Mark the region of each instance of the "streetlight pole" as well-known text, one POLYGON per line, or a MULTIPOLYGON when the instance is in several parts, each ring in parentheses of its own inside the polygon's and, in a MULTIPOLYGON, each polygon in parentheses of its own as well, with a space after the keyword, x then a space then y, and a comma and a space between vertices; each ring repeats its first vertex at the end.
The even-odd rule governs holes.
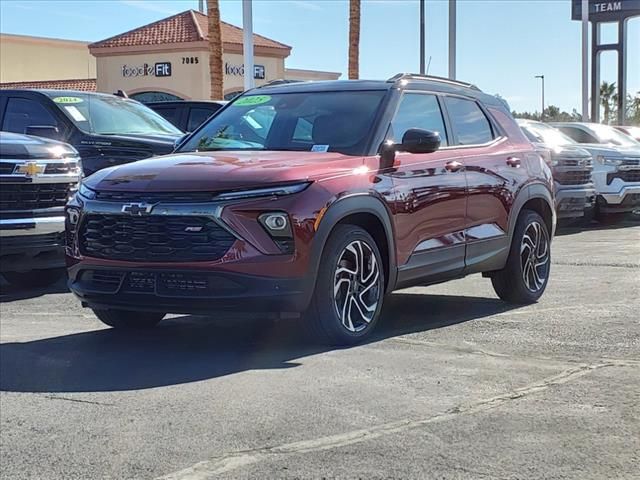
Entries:
POLYGON ((456 78, 456 0, 449 0, 448 37, 448 78, 455 80, 456 78))
POLYGON ((425 24, 425 0, 420 0, 420 74, 424 75, 425 73, 425 24))
POLYGON ((244 89, 248 90, 254 87, 254 51, 253 32, 252 9, 252 0, 243 0, 242 6, 243 20, 243 49, 244 71, 244 89))
POLYGON ((541 121, 544 121, 545 100, 545 79, 544 75, 536 75, 535 78, 540 78, 542 82, 542 104, 541 117, 541 121))

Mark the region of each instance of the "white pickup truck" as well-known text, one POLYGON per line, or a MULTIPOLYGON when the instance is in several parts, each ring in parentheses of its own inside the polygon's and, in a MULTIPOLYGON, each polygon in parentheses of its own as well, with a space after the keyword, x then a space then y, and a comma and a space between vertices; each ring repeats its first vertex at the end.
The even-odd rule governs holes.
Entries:
POLYGON ((64 208, 68 200, 76 191, 80 170, 78 152, 67 144, 44 138, 5 132, 0 132, 0 272, 9 283, 24 287, 39 287, 55 282, 64 274, 65 217, 64 208))

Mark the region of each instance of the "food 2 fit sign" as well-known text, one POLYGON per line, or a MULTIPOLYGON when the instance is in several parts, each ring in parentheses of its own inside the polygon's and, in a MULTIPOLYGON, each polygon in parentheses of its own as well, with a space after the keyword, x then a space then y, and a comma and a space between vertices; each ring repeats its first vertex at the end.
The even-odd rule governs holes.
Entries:
POLYGON ((126 78, 147 76, 166 77, 170 77, 172 73, 171 62, 159 62, 152 65, 145 63, 139 66, 123 65, 121 69, 122 76, 126 78))

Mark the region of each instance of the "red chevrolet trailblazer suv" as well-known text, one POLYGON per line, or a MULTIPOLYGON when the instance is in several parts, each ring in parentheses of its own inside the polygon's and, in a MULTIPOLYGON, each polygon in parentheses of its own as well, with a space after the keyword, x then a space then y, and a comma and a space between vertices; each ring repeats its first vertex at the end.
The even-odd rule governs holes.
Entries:
POLYGON ((378 322, 385 294, 401 288, 436 283, 479 272, 490 278, 499 297, 509 302, 534 303, 546 289, 550 268, 550 241, 556 226, 551 171, 499 100, 469 84, 439 78, 405 74, 383 81, 341 81, 298 83, 258 88, 243 94, 182 141, 173 154, 104 169, 83 180, 78 193, 67 207, 67 253, 71 289, 103 322, 114 327, 152 327, 168 313, 209 313, 225 310, 301 315, 318 339, 333 344, 353 344, 368 337, 378 322))

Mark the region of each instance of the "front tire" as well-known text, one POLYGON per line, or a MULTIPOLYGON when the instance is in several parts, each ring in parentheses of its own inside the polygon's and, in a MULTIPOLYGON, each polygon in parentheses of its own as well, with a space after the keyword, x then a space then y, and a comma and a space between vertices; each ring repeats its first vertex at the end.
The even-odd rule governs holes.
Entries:
POLYGON ((330 236, 324 248, 311 304, 303 319, 307 325, 313 341, 336 346, 347 346, 360 343, 370 336, 378 321, 384 297, 384 270, 381 256, 376 242, 367 231, 356 225, 337 225, 330 236))
POLYGON ((146 312, 122 310, 100 309, 93 309, 94 314, 105 324, 117 329, 147 329, 155 327, 164 317, 165 313, 146 312))
POLYGON ((509 256, 505 268, 495 273, 492 277, 492 282, 495 292, 501 299, 511 303, 520 304, 528 304, 535 303, 541 296, 546 288, 548 282, 551 262, 549 233, 546 224, 539 214, 530 210, 523 210, 518 218, 511 245, 509 256))

